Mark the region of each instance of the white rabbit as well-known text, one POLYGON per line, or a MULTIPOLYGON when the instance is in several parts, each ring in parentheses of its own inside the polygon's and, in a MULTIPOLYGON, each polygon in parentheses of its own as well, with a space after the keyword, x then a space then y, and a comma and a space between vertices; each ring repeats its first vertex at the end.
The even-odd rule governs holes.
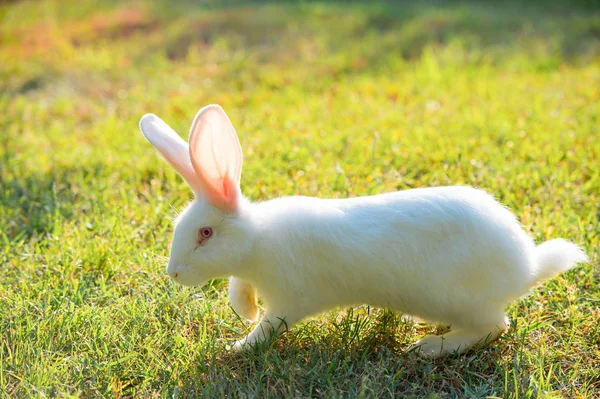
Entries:
POLYGON ((462 352, 481 342, 494 339, 509 327, 504 309, 509 303, 526 294, 537 284, 587 259, 585 253, 575 244, 558 238, 536 246, 511 213, 485 192, 472 188, 459 186, 415 189, 373 196, 347 199, 322 199, 307 197, 286 197, 260 203, 250 203, 240 192, 242 152, 234 127, 220 106, 210 105, 200 110, 193 121, 188 144, 155 115, 147 114, 139 121, 142 132, 193 189, 196 199, 177 217, 167 272, 176 282, 190 286, 200 285, 209 279, 231 276, 230 298, 236 311, 249 319, 257 318, 256 294, 263 299, 266 310, 264 317, 252 332, 233 346, 239 347, 260 342, 310 316, 338 306, 364 304, 391 309, 427 320, 451 325, 451 331, 441 336, 426 336, 415 344, 423 355, 435 357, 454 352, 462 352))

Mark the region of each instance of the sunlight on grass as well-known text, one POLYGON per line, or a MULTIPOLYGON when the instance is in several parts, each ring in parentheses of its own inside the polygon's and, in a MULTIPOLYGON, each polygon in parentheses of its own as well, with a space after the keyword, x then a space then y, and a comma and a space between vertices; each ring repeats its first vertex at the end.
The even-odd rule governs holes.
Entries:
POLYGON ((14 1, 0 6, 0 242, 2 277, 0 281, 0 394, 17 397, 62 396, 280 396, 549 397, 594 397, 600 389, 600 276, 598 269, 600 218, 600 12, 585 2, 533 4, 479 2, 271 3, 170 2, 62 1, 14 1), (157 113, 184 137, 199 107, 217 102, 226 109, 238 131, 245 156, 242 190, 252 201, 296 194, 327 197, 359 196, 415 187, 464 184, 485 188, 511 208, 538 242, 558 236, 583 244, 593 264, 569 271, 510 307, 511 331, 487 349, 434 362, 405 351, 416 338, 439 329, 386 311, 362 307, 331 312, 300 325, 274 343, 273 349, 231 354, 225 347, 250 329, 230 309, 222 280, 196 290, 176 286, 163 275, 171 232, 170 218, 192 198, 191 192, 139 134, 137 123, 145 112, 157 113))

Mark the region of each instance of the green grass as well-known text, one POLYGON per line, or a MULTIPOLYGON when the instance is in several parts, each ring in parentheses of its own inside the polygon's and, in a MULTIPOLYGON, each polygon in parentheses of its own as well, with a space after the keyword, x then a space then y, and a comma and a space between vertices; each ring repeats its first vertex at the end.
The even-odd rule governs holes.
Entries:
POLYGON ((517 2, 315 3, 206 2, 202 7, 193 2, 42 1, 9 2, 0 7, 0 395, 11 397, 77 396, 82 397, 296 396, 355 397, 596 397, 600 391, 600 273, 600 13, 592 1, 531 3, 520 7, 517 2), (184 136, 197 109, 209 103, 221 103, 238 129, 245 156, 242 190, 253 201, 294 194, 330 197, 364 195, 417 187, 466 183, 486 189, 511 208, 538 242, 558 236, 583 244, 592 262, 567 272, 509 307, 512 330, 489 348, 436 361, 425 360, 406 350, 419 337, 443 328, 406 320, 388 311, 364 307, 334 311, 304 322, 266 349, 241 354, 228 352, 226 346, 251 329, 230 310, 223 280, 195 290, 177 286, 164 275, 174 212, 191 199, 191 192, 142 137, 136 123, 146 111, 160 115, 184 136))

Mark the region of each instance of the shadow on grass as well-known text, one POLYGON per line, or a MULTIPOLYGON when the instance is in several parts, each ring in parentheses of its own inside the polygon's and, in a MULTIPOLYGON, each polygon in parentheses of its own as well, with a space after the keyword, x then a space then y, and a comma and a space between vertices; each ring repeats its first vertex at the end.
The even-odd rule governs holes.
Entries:
POLYGON ((290 2, 278 3, 251 1, 227 2, 206 7, 203 14, 195 3, 183 2, 174 7, 161 1, 154 3, 154 14, 178 18, 185 16, 182 20, 184 28, 169 38, 166 47, 167 56, 172 60, 185 59, 192 49, 203 50, 223 40, 228 40, 230 46, 261 55, 268 61, 283 56, 301 59, 308 53, 306 41, 317 40, 325 51, 321 56, 352 53, 355 57, 348 68, 361 69, 360 63, 371 67, 392 57, 408 59, 420 57, 425 48, 438 46, 453 42, 460 42, 465 48, 502 56, 507 49, 529 50, 533 53, 546 52, 559 62, 590 61, 600 53, 600 14, 598 4, 591 1, 570 2, 560 1, 519 3, 515 2, 468 1, 396 2, 290 2))
MULTIPOLYGON (((101 11, 75 23, 75 27, 65 23, 64 33, 76 47, 87 44, 134 40, 153 51, 165 51, 168 58, 172 60, 184 59, 192 48, 202 49, 227 42, 227 48, 237 48, 260 53, 270 49, 274 52, 300 56, 307 51, 305 39, 319 39, 317 45, 324 46, 328 53, 333 54, 354 48, 357 54, 372 55, 371 62, 390 54, 408 59, 419 57, 426 47, 440 45, 453 41, 460 41, 468 47, 493 53, 505 47, 548 48, 553 55, 569 62, 580 57, 587 61, 600 53, 600 2, 591 0, 565 1, 502 2, 496 1, 402 1, 348 2, 340 1, 318 2, 290 1, 279 2, 261 1, 211 1, 205 2, 154 0, 143 5, 134 3, 115 4, 113 12, 101 11), (144 45, 151 33, 158 33, 165 40, 144 45), (374 36, 377 40, 362 43, 367 36, 374 36)), ((32 25, 33 31, 3 32, 7 42, 23 40, 26 45, 35 37, 44 36, 46 25, 32 25)))
MULTIPOLYGON (((119 195, 117 189, 111 186, 115 179, 121 180, 131 178, 136 180, 135 187, 148 187, 152 184, 165 185, 164 190, 173 190, 157 170, 145 170, 128 177, 116 177, 113 166, 100 163, 83 164, 79 167, 54 167, 50 170, 24 173, 18 169, 11 169, 9 160, 16 155, 6 152, 0 170, 0 199, 4 213, 0 215, 1 231, 8 241, 22 240, 51 235, 65 222, 86 224, 86 219, 110 217, 115 215, 101 215, 100 210, 111 209, 114 205, 114 197, 119 195)), ((143 196, 148 193, 135 192, 131 194, 143 196)))
MULTIPOLYGON (((418 59, 428 51, 436 51, 453 45, 449 55, 458 63, 497 63, 510 62, 541 70, 557 70, 561 65, 593 62, 600 54, 600 3, 584 0, 576 2, 558 1, 517 2, 467 1, 310 2, 296 1, 279 2, 245 1, 199 3, 190 1, 175 2, 163 0, 141 3, 115 3, 112 9, 95 10, 85 1, 86 17, 69 21, 55 21, 60 30, 52 30, 47 22, 32 22, 28 27, 0 32, 0 41, 11 51, 46 54, 54 51, 60 43, 70 42, 76 52, 96 51, 98 47, 106 49, 105 57, 121 59, 120 49, 123 44, 127 48, 126 59, 136 65, 147 65, 155 57, 164 58, 173 63, 210 64, 216 72, 226 66, 229 74, 244 75, 247 80, 260 73, 260 66, 278 67, 280 71, 267 73, 286 75, 300 66, 309 77, 327 75, 333 78, 372 70, 394 72, 398 61, 418 59), (61 40, 47 41, 59 34, 61 40)), ((36 69, 29 78, 7 77, 12 83, 6 87, 8 92, 29 93, 43 89, 63 67, 51 65, 41 72, 36 69)), ((260 83, 268 86, 275 79, 267 78, 260 83)))
POLYGON ((309 322, 280 337, 269 345, 263 345, 240 352, 216 350, 212 356, 198 355, 198 368, 186 379, 180 381, 179 389, 186 395, 265 396, 286 397, 309 393, 318 396, 339 396, 342 391, 346 397, 367 396, 395 397, 410 395, 421 397, 432 393, 462 395, 473 393, 486 395, 499 394, 497 389, 504 374, 498 370, 501 356, 501 346, 497 344, 462 355, 452 356, 437 360, 426 359, 407 349, 415 342, 413 323, 402 318, 394 312, 379 310, 356 314, 350 309, 345 316, 324 324, 309 322))
POLYGON ((3 233, 9 240, 22 239, 26 240, 37 235, 48 234, 52 232, 56 215, 60 214, 68 218, 73 217, 73 213, 69 205, 78 200, 77 196, 63 184, 59 183, 67 181, 78 172, 72 171, 65 171, 60 173, 61 177, 54 171, 47 174, 20 176, 18 171, 12 171, 7 169, 10 157, 10 153, 5 153, 3 164, 0 168, 0 202, 2 202, 4 213, 1 220, 3 233), (62 200, 57 199, 62 196, 62 200))

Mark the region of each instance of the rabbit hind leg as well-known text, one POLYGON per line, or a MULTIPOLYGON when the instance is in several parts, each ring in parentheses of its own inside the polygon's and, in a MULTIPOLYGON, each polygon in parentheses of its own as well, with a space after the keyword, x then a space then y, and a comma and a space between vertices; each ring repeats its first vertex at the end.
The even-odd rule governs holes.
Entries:
POLYGON ((509 328, 507 316, 503 315, 496 321, 489 322, 474 326, 462 327, 453 327, 450 332, 439 336, 433 335, 426 336, 418 341, 413 347, 420 354, 425 357, 434 358, 438 358, 453 353, 457 354, 462 353, 475 346, 482 346, 496 339, 509 328))

